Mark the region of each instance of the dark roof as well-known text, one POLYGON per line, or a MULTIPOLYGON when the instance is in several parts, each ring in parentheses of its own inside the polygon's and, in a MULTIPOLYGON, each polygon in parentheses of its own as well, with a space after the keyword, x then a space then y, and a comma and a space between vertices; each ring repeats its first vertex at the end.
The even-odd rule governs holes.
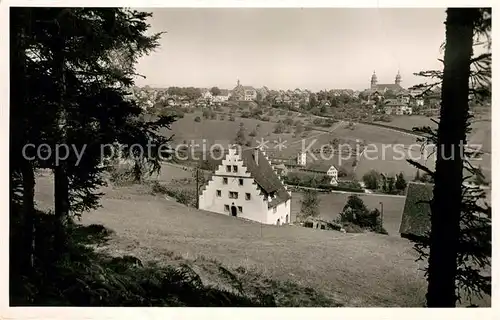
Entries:
POLYGON ((403 90, 403 89, 400 85, 396 84, 378 84, 374 87, 379 90, 382 89, 394 90, 395 91, 403 90))
POLYGON ((269 162, 261 151, 257 149, 247 149, 242 151, 241 157, 245 166, 258 185, 268 194, 275 193, 276 197, 269 203, 269 207, 275 206, 292 198, 285 188, 283 184, 269 162))
POLYGON ((400 235, 407 235, 419 237, 425 236, 430 230, 430 212, 431 214, 430 204, 421 201, 429 201, 432 199, 433 191, 433 185, 429 184, 410 182, 408 185, 401 223, 399 231, 400 235))
MULTIPOLYGON (((431 230, 431 210, 429 202, 433 196, 433 184, 429 184, 410 182, 408 185, 406 198, 399 233, 404 237, 412 240, 425 238, 431 230)), ((491 219, 487 218, 483 215, 475 213, 476 219, 470 221, 466 224, 461 221, 461 226, 462 230, 469 230, 472 228, 482 228, 487 227, 491 228, 491 219)))
POLYGON ((384 101, 384 105, 387 106, 405 106, 406 104, 406 103, 398 101, 397 99, 387 99, 384 101))
POLYGON ((332 164, 328 164, 323 162, 313 162, 308 164, 307 164, 304 170, 318 172, 324 173, 326 174, 329 169, 333 166, 332 164))
POLYGON ((250 86, 237 85, 237 86, 233 88, 233 91, 237 91, 252 90, 256 91, 256 89, 254 87, 250 86))

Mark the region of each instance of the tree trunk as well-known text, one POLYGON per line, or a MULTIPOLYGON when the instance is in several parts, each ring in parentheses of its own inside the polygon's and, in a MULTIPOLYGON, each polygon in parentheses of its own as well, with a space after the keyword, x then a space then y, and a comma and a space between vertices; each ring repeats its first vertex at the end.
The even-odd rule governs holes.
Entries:
POLYGON ((21 168, 22 172, 23 186, 23 247, 22 245, 24 259, 22 264, 27 270, 31 270, 33 266, 33 259, 34 249, 33 245, 34 237, 34 229, 35 207, 34 201, 35 187, 35 178, 33 166, 31 164, 28 160, 23 159, 21 168))
MULTIPOLYGON (((65 228, 69 213, 69 181, 67 171, 67 164, 65 160, 60 160, 59 163, 55 163, 54 172, 54 186, 55 204, 54 208, 56 220, 55 231, 55 248, 56 254, 61 253, 66 243, 66 239, 65 228)), ((58 84, 59 101, 57 119, 56 119, 59 129, 59 144, 66 144, 66 129, 65 82, 65 36, 60 34, 54 46, 54 70, 55 80, 58 84)))
POLYGON ((449 8, 447 12, 446 29, 446 42, 442 88, 440 121, 438 131, 438 145, 435 176, 434 196, 431 205, 432 212, 431 221, 430 249, 428 281, 427 307, 455 307, 457 299, 455 292, 455 283, 457 264, 458 241, 460 232, 460 224, 463 170, 463 146, 466 142, 466 124, 468 112, 468 102, 470 67, 470 60, 472 55, 473 35, 473 24, 477 9, 463 9, 449 8))
POLYGON ((23 157, 22 150, 23 146, 30 142, 30 131, 29 122, 25 119, 30 116, 28 105, 27 92, 29 88, 26 84, 27 73, 26 68, 26 45, 24 41, 26 29, 30 30, 28 9, 12 8, 11 13, 10 53, 11 65, 10 77, 11 81, 11 106, 10 121, 11 125, 10 144, 10 174, 12 179, 15 172, 20 172, 22 180, 22 205, 19 212, 11 208, 11 232, 15 233, 19 245, 11 244, 10 248, 12 257, 16 256, 16 267, 21 270, 14 270, 23 274, 31 271, 33 264, 34 215, 35 211, 34 198, 35 177, 32 163, 23 157), (13 213, 21 216, 12 216, 13 213))

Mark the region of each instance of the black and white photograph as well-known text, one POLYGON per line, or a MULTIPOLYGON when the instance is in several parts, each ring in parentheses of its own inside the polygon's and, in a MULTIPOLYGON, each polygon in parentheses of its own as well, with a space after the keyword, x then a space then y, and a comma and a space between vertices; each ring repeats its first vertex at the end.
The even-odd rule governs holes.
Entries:
POLYGON ((379 308, 492 308, 492 6, 462 7, 444 4, 440 7, 236 7, 166 7, 98 7, 66 4, 52 6, 1 5, 8 16, 5 32, 9 46, 5 49, 8 102, 2 108, 9 173, 9 215, 5 214, 6 275, 10 310, 19 307, 210 307, 379 308))

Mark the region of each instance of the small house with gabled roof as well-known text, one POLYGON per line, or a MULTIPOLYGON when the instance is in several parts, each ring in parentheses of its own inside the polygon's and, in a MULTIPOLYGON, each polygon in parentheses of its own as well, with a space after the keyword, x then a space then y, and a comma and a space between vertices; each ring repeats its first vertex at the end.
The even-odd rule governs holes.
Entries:
POLYGON ((278 225, 290 223, 291 219, 291 192, 288 191, 263 151, 257 148, 253 149, 243 149, 234 147, 228 150, 218 164, 211 178, 205 186, 199 197, 199 209, 210 211, 232 216, 260 222, 266 224, 273 224, 278 225))

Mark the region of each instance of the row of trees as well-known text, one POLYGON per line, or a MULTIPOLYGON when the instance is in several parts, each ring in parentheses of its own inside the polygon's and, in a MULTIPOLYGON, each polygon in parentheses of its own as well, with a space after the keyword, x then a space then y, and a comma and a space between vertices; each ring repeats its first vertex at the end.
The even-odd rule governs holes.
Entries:
POLYGON ((181 97, 186 97, 190 100, 195 100, 201 97, 202 93, 200 88, 190 87, 170 87, 166 90, 169 95, 173 95, 181 97))
POLYGON ((380 173, 373 169, 363 175, 362 179, 367 189, 375 190, 379 190, 391 194, 398 193, 402 193, 406 189, 407 183, 402 172, 395 176, 387 175, 380 173))

